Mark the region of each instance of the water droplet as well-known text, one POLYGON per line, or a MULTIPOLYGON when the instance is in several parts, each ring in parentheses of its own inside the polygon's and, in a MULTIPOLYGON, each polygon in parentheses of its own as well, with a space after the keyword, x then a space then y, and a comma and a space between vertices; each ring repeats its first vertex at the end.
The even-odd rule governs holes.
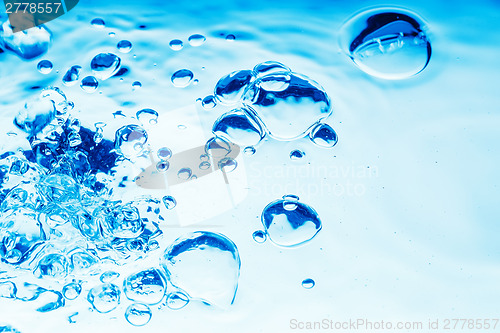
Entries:
POLYGON ((431 56, 431 45, 426 34, 425 24, 421 18, 411 11, 398 8, 377 8, 367 10, 357 14, 351 18, 343 25, 340 35, 340 43, 343 50, 361 70, 373 76, 385 79, 404 79, 419 73, 427 66, 431 56))
POLYGON ((231 147, 229 143, 223 139, 219 137, 216 137, 209 139, 205 145, 205 153, 208 155, 213 157, 214 159, 223 157, 228 155, 231 151, 231 147))
POLYGON ((166 160, 170 159, 172 155, 172 151, 168 148, 166 147, 161 147, 163 148, 159 148, 157 152, 157 156, 162 160, 166 160))
POLYGON ((171 284, 175 287, 180 289, 190 297, 196 298, 208 303, 224 307, 233 303, 238 285, 240 266, 240 259, 238 251, 234 243, 222 234, 201 231, 192 233, 178 239, 167 249, 162 257, 161 263, 171 284))
POLYGON ((116 74, 119 70, 121 66, 121 59, 113 53, 100 53, 93 58, 90 65, 95 77, 100 79, 105 80, 116 74))
POLYGON ((92 76, 88 76, 81 80, 81 85, 80 85, 83 90, 88 93, 92 93, 96 91, 98 87, 99 84, 96 78, 92 76))
POLYGON ((302 286, 306 289, 310 289, 314 287, 315 285, 315 281, 313 279, 307 278, 309 279, 304 279, 302 282, 302 286))
POLYGON ((309 137, 312 142, 319 146, 327 148, 332 148, 337 144, 338 138, 336 133, 332 127, 327 124, 319 123, 309 132, 309 137))
POLYGON ((152 109, 142 109, 136 113, 136 117, 141 123, 142 124, 146 126, 150 125, 154 125, 157 124, 158 120, 158 112, 152 109))
POLYGON ((70 271, 70 263, 67 258, 63 255, 59 254, 48 254, 41 258, 37 265, 33 273, 36 277, 41 278, 45 278, 62 279, 66 277, 70 271))
POLYGON ((182 292, 180 291, 175 291, 177 292, 169 293, 166 298, 165 305, 169 308, 173 310, 178 310, 184 308, 189 302, 189 297, 182 292))
POLYGON ((42 60, 37 64, 37 68, 40 73, 44 74, 48 74, 52 71, 53 67, 53 63, 48 60, 42 60))
POLYGON ((254 147, 250 146, 244 148, 244 154, 248 156, 254 155, 256 153, 256 149, 254 147))
POLYGON ((203 99, 201 103, 202 107, 207 110, 212 109, 216 106, 216 100, 214 96, 213 95, 209 95, 204 98, 203 99))
POLYGON ((147 324, 150 320, 152 316, 152 312, 148 305, 138 303, 134 303, 127 307, 125 314, 126 319, 131 325, 136 326, 143 326, 147 324))
POLYGON ((137 125, 126 125, 117 130, 115 134, 115 147, 118 152, 125 157, 130 159, 138 156, 142 155, 144 146, 147 141, 148 137, 147 132, 141 127, 137 125))
POLYGON ((107 313, 113 310, 119 305, 120 301, 120 297, 121 293, 119 287, 115 285, 110 283, 106 283, 97 286, 91 289, 88 294, 87 299, 92 306, 97 311, 101 313, 107 313))
POLYGON ((92 25, 96 28, 104 28, 105 26, 105 21, 103 19, 99 18, 95 18, 91 21, 91 25, 92 25))
POLYGON ((169 45, 172 50, 177 51, 181 50, 183 47, 183 43, 182 41, 178 39, 175 39, 170 41, 169 45))
POLYGON ((211 166, 211 164, 209 162, 205 161, 204 161, 200 163, 199 168, 199 169, 204 170, 206 170, 210 168, 211 166))
POLYGON ((261 141, 265 134, 259 123, 252 114, 252 112, 245 108, 239 108, 241 109, 236 109, 224 114, 217 119, 213 125, 212 132, 218 137, 223 138, 239 145, 256 145, 261 141))
POLYGON ((237 162, 231 158, 227 157, 219 161, 218 165, 221 170, 226 173, 229 173, 233 171, 237 168, 237 162))
POLYGON ((206 40, 205 36, 204 36, 200 34, 192 34, 188 39, 189 44, 194 47, 197 47, 202 45, 206 40))
POLYGON ((166 172, 169 168, 170 165, 168 161, 161 161, 157 163, 156 168, 159 172, 166 172))
POLYGON ((114 38, 116 35, 117 34, 113 32, 109 32, 108 35, 112 38, 114 38))
POLYGON ((10 24, 9 20, 6 20, 0 28, 2 32, 2 49, 11 51, 21 58, 29 60, 37 57, 47 52, 50 45, 52 36, 50 32, 46 29, 44 25, 40 25, 23 31, 14 33, 10 24))
POLYGON ((189 168, 181 168, 178 172, 177 176, 179 177, 177 178, 184 180, 188 180, 192 175, 192 170, 189 168))
POLYGON ((306 135, 311 127, 315 125, 318 121, 325 118, 332 113, 329 97, 319 84, 305 76, 294 73, 273 73, 262 77, 254 81, 248 88, 243 97, 243 102, 251 107, 254 112, 266 127, 270 136, 278 140, 286 141, 298 139, 306 135))
POLYGON ((175 198, 171 196, 164 196, 162 200, 166 208, 170 210, 174 208, 176 208, 175 207, 177 203, 175 198))
POLYGON ((132 44, 130 41, 126 40, 121 40, 121 41, 117 43, 117 48, 120 52, 124 53, 128 53, 130 52, 132 48, 132 44))
POLYGON ((123 289, 125 296, 132 301, 148 304, 157 304, 163 299, 166 289, 166 284, 162 277, 161 273, 156 268, 150 268, 131 275, 124 280, 123 289))
POLYGON ((226 37, 226 41, 232 42, 236 39, 235 35, 231 34, 228 34, 226 37))
POLYGON ((76 84, 79 79, 81 68, 81 66, 79 66, 75 65, 70 68, 65 74, 62 79, 63 84, 67 86, 72 86, 76 84))
POLYGON ((252 71, 248 70, 239 70, 231 73, 221 78, 217 83, 214 90, 214 95, 222 104, 227 105, 232 105, 237 103, 243 95, 246 90, 253 79, 253 75, 252 71))
POLYGON ((118 272, 112 271, 105 271, 107 272, 103 272, 100 277, 100 281, 103 283, 109 283, 117 279, 120 275, 118 272))
POLYGON ((132 87, 136 89, 137 89, 142 87, 142 83, 138 81, 134 81, 132 84, 132 87))
POLYGON ((182 88, 186 87, 190 84, 192 80, 194 75, 193 74, 190 70, 186 69, 182 69, 177 71, 172 75, 171 80, 171 81, 175 87, 182 88))
POLYGON ((291 160, 299 160, 301 159, 306 155, 305 152, 304 152, 300 150, 293 150, 289 155, 291 160))
POLYGON ((257 230, 259 231, 255 231, 252 236, 255 242, 259 243, 263 243, 267 240, 267 236, 265 232, 261 230, 257 230))
POLYGON ((315 210, 311 207, 298 201, 298 197, 287 195, 285 199, 276 200, 267 205, 262 212, 261 219, 263 225, 271 241, 279 246, 290 247, 302 244, 311 240, 322 228, 321 221, 315 210))
POLYGON ((283 64, 278 62, 272 61, 266 61, 268 62, 264 62, 257 65, 253 68, 253 72, 254 76, 258 78, 263 77, 270 74, 281 73, 291 73, 291 69, 283 64))
POLYGON ((73 300, 77 298, 81 294, 82 288, 80 284, 75 282, 72 282, 65 285, 62 290, 62 293, 65 298, 69 300, 73 300))

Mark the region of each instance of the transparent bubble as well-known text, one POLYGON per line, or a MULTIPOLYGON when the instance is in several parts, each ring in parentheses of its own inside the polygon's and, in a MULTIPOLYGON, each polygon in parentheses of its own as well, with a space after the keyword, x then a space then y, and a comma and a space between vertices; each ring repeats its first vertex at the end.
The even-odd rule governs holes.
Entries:
POLYGON ((152 109, 142 109, 136 113, 136 117, 141 123, 142 124, 146 126, 150 125, 154 125, 157 124, 158 120, 158 112, 152 109))
POLYGON ((253 78, 253 73, 249 70, 239 70, 231 73, 221 78, 217 83, 214 90, 214 95, 221 104, 228 105, 232 105, 237 103, 243 95, 251 82, 253 78))
POLYGON ((302 286, 306 289, 310 289, 314 287, 315 285, 315 281, 313 279, 307 278, 309 279, 304 279, 302 282, 302 286))
POLYGON ((194 47, 197 47, 202 45, 206 40, 205 36, 204 36, 200 34, 192 34, 188 39, 189 44, 194 47))
POLYGON ((229 173, 233 171, 237 168, 237 162, 233 159, 229 157, 226 157, 219 161, 218 165, 221 170, 226 173, 229 173))
POLYGON ((34 135, 40 132, 56 118, 56 111, 55 106, 51 99, 45 98, 41 95, 40 95, 35 98, 28 101, 15 117, 14 124, 19 128, 27 133, 34 135))
POLYGON ((157 154, 158 158, 163 159, 161 160, 166 160, 170 159, 172 155, 172 151, 168 148, 167 147, 163 147, 158 149, 157 154))
POLYGON ((184 130, 188 127, 182 124, 181 124, 177 126, 179 128, 177 129, 184 130))
POLYGON ((116 74, 119 70, 121 66, 121 59, 113 53, 100 53, 93 58, 90 65, 95 77, 96 77, 102 80, 105 80, 116 74))
POLYGON ((175 208, 176 204, 177 204, 176 199, 172 196, 168 195, 170 196, 164 196, 162 199, 163 202, 166 208, 170 210, 174 208, 175 208))
POLYGON ((15 53, 15 54, 21 58, 29 60, 40 56, 47 52, 51 42, 52 35, 43 24, 23 31, 14 33, 8 19, 0 27, 0 37, 2 48, 15 53))
POLYGON ((394 80, 407 78, 419 73, 427 66, 431 56, 431 45, 426 33, 427 29, 423 20, 416 14, 405 9, 385 7, 362 11, 351 18, 343 25, 340 34, 340 45, 343 50, 361 70, 375 77, 394 80))
POLYGON ((171 81, 175 87, 182 88, 186 87, 190 84, 192 80, 194 75, 193 74, 190 70, 186 69, 182 69, 177 71, 172 75, 171 80, 171 81))
POLYGON ((116 36, 116 33, 112 32, 109 32, 108 35, 112 38, 116 36))
POLYGON ((189 297, 182 292, 178 291, 171 293, 168 294, 166 298, 165 305, 169 308, 173 310, 178 310, 184 308, 189 302, 189 297))
POLYGON ((259 243, 263 243, 267 240, 267 236, 265 232, 261 230, 260 230, 253 232, 252 236, 255 242, 259 243))
POLYGON ((52 71, 53 67, 53 63, 48 60, 42 60, 37 64, 37 68, 40 73, 44 74, 48 74, 52 71))
POLYGON ((147 132, 141 127, 137 125, 126 125, 117 130, 115 134, 115 147, 118 152, 122 155, 127 158, 131 158, 139 156, 143 153, 143 148, 148 139, 147 132))
POLYGON ((147 324, 150 320, 152 316, 152 312, 148 305, 138 303, 134 303, 127 307, 125 313, 125 317, 128 322, 132 325, 137 326, 143 326, 147 324))
POLYGON ((257 78, 259 78, 265 76, 269 74, 282 73, 291 73, 291 69, 285 65, 281 63, 274 61, 265 61, 267 62, 260 63, 253 68, 253 75, 257 78))
POLYGON ((233 303, 238 285, 240 266, 240 259, 238 251, 234 243, 225 236, 220 234, 200 231, 188 234, 176 240, 165 252, 161 260, 162 265, 171 284, 184 292, 191 298, 196 298, 213 305, 224 307, 233 303))
POLYGON ((178 178, 184 180, 188 180, 192 175, 192 170, 189 168, 181 168, 178 172, 177 174, 178 178))
POLYGON ((80 85, 83 90, 88 93, 92 93, 96 91, 99 84, 96 78, 92 76, 88 76, 81 80, 81 85, 80 85))
POLYGON ((239 108, 241 109, 236 109, 224 114, 217 119, 214 124, 212 130, 213 134, 219 137, 223 138, 239 145, 257 145, 265 135, 265 132, 253 115, 253 113, 246 108, 239 108))
POLYGON ((236 39, 235 35, 231 34, 228 34, 226 37, 226 41, 232 42, 236 39))
POLYGON ((244 148, 244 154, 248 156, 254 155, 256 153, 256 149, 254 147, 250 146, 244 148))
POLYGON ((169 169, 170 165, 171 164, 167 161, 161 161, 157 163, 156 168, 159 172, 165 172, 169 169))
POLYGON ((70 68, 65 74, 62 79, 63 84, 67 86, 72 86, 76 84, 79 79, 80 74, 81 70, 81 66, 79 66, 75 65, 70 68))
POLYGON ((284 199, 275 200, 266 206, 262 212, 261 219, 263 225, 272 242, 280 246, 287 247, 291 247, 305 243, 311 240, 322 228, 321 220, 315 210, 311 207, 298 201, 298 196, 287 195, 284 199))
POLYGON ((214 96, 213 95, 209 95, 204 98, 203 99, 201 103, 203 108, 207 110, 212 109, 216 106, 216 100, 214 96))
POLYGON ((300 150, 293 150, 290 154, 289 156, 291 160, 299 160, 303 158, 306 155, 305 152, 304 152, 300 150))
POLYGON ((136 89, 137 89, 142 87, 142 83, 138 81, 134 81, 132 84, 132 87, 136 89))
POLYGON ((199 168, 199 169, 204 170, 208 170, 211 166, 210 162, 204 161, 200 163, 199 168))
POLYGON ((69 300, 73 300, 77 298, 81 294, 82 288, 80 284, 75 282, 72 282, 65 285, 62 290, 62 293, 65 298, 69 300))
POLYGON ((91 21, 91 25, 95 27, 96 28, 104 28, 105 26, 105 21, 103 19, 99 18, 95 18, 91 21))
POLYGON ((219 137, 216 137, 209 139, 205 145, 205 150, 206 154, 213 157, 214 158, 218 158, 226 156, 231 152, 231 147, 229 143, 223 139, 219 137))
POLYGON ((100 277, 100 281, 103 283, 107 283, 112 282, 112 281, 117 279, 120 275, 118 272, 112 271, 105 271, 107 272, 103 272, 100 277))
POLYGON ((12 299, 16 298, 17 291, 17 287, 14 282, 9 281, 5 281, 7 282, 0 282, 0 297, 4 298, 8 298, 12 299))
POLYGON ((183 43, 182 41, 178 39, 175 39, 170 41, 169 45, 172 50, 177 51, 181 50, 183 47, 183 43))
POLYGON ((137 237, 142 233, 145 227, 144 222, 141 218, 138 208, 133 206, 130 204, 119 205, 115 206, 105 217, 101 222, 102 233, 110 235, 115 237, 128 239, 137 237))
POLYGON ((287 141, 297 139, 306 135, 311 127, 315 125, 318 121, 329 116, 332 111, 329 97, 324 90, 319 84, 305 76, 295 73, 272 73, 264 76, 254 81, 248 88, 243 97, 243 102, 251 108, 266 127, 270 136, 278 140, 287 141))
POLYGON ((157 304, 163 299, 166 289, 166 284, 160 272, 154 268, 150 268, 131 275, 124 280, 123 289, 125 296, 132 301, 148 304, 157 304))
POLYGON ((121 293, 119 287, 115 285, 110 283, 105 283, 107 284, 102 284, 95 287, 90 290, 86 298, 96 311, 102 313, 106 313, 110 312, 116 308, 120 303, 120 297, 121 293))
POLYGON ((132 44, 130 41, 126 40, 121 40, 121 41, 117 43, 117 48, 120 52, 124 53, 128 53, 130 52, 132 48, 132 44))
POLYGON ((318 123, 311 131, 309 134, 309 137, 312 142, 321 147, 328 148, 332 148, 337 144, 338 138, 336 133, 332 127, 327 124, 318 123))
POLYGON ((33 273, 36 277, 41 278, 46 278, 63 279, 68 275, 72 268, 69 261, 66 256, 59 254, 48 254, 41 258, 38 263, 33 273))

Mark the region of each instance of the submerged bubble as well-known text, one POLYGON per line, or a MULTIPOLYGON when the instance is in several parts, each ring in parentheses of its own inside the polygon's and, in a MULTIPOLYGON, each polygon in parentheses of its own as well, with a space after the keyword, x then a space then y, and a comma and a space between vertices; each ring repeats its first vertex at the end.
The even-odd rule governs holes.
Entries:
POLYGON ((113 53, 100 53, 93 58, 90 65, 91 69, 96 77, 100 79, 105 80, 116 74, 119 70, 121 66, 121 59, 113 53))
POLYGON ((252 146, 248 146, 244 148, 244 154, 248 156, 254 155, 256 153, 256 149, 252 146))
POLYGON ((2 48, 13 52, 21 58, 29 60, 37 57, 47 52, 51 42, 51 34, 43 24, 20 32, 14 32, 8 19, 0 26, 0 42, 2 48))
POLYGON ((134 303, 127 307, 125 313, 125 317, 128 322, 132 325, 137 326, 143 326, 147 324, 150 320, 152 316, 152 312, 148 305, 138 303, 134 303))
POLYGON ((243 95, 253 78, 253 73, 249 70, 239 70, 231 73, 221 78, 217 83, 214 90, 214 95, 218 101, 225 105, 232 105, 237 103, 243 95))
POLYGON ((102 283, 108 283, 112 281, 117 279, 120 275, 118 272, 112 271, 106 271, 101 274, 100 278, 99 278, 102 283))
POLYGON ((189 44, 194 47, 201 46, 206 40, 205 36, 204 36, 200 34, 192 34, 188 39, 189 44))
POLYGON ((189 168, 181 168, 178 172, 177 174, 178 178, 184 180, 188 180, 192 175, 192 170, 189 168))
POLYGON ((91 21, 91 25, 92 25, 97 28, 104 28, 105 26, 105 22, 103 19, 99 18, 96 18, 91 21))
POLYGON ((419 73, 427 66, 431 56, 431 45, 426 33, 426 27, 422 19, 412 12, 401 8, 377 8, 367 10, 357 14, 346 22, 341 29, 340 38, 341 47, 359 68, 370 75, 385 79, 404 79, 419 73))
POLYGON ((209 95, 204 98, 203 99, 201 102, 202 107, 207 110, 214 108, 216 105, 216 100, 214 96, 213 95, 209 95))
POLYGON ((167 296, 165 301, 165 305, 169 308, 173 310, 178 310, 184 308, 189 302, 189 297, 182 292, 180 291, 175 291, 177 292, 169 293, 167 296))
POLYGON ((211 164, 209 162, 205 161, 201 162, 199 165, 199 169, 204 170, 208 170, 211 166, 211 164))
POLYGON ((37 68, 40 73, 44 74, 48 74, 52 71, 53 67, 53 63, 48 60, 42 60, 37 64, 37 68))
POLYGON ((172 50, 177 51, 181 50, 183 47, 183 43, 182 41, 178 39, 175 39, 170 41, 169 45, 172 50))
POLYGON ((70 68, 65 74, 62 79, 63 84, 67 86, 72 86, 76 84, 79 79, 81 68, 81 66, 79 66, 75 65, 70 68))
POLYGON ((65 285, 62 290, 62 293, 65 298, 69 300, 73 300, 77 298, 81 294, 82 288, 80 284, 75 282, 72 282, 65 285))
POLYGON ((56 279, 62 279, 66 277, 69 273, 71 268, 70 263, 66 256, 59 254, 48 254, 40 259, 35 270, 33 272, 36 277, 40 278, 44 278, 48 277, 56 279))
POLYGON ((236 39, 235 35, 231 34, 228 34, 226 37, 226 41, 232 42, 236 39))
POLYGON ((313 279, 307 278, 302 281, 302 286, 306 289, 310 289, 314 287, 315 285, 315 281, 313 279))
POLYGON ((258 78, 265 76, 269 74, 280 73, 291 73, 291 69, 283 64, 275 61, 265 61, 267 62, 260 63, 256 65, 253 69, 253 75, 258 78))
POLYGON ((92 306, 97 311, 101 313, 107 313, 113 310, 119 305, 120 301, 120 295, 121 293, 119 287, 113 284, 108 283, 99 285, 91 289, 88 294, 87 299, 92 306))
POLYGON ((92 93, 95 92, 99 84, 96 78, 92 76, 88 76, 81 80, 81 85, 80 85, 83 90, 88 93, 92 93))
POLYGON ((290 195, 286 195, 283 199, 276 200, 267 205, 262 212, 261 219, 263 225, 271 241, 276 244, 285 247, 290 247, 306 243, 310 240, 321 230, 322 226, 321 221, 316 211, 311 207, 298 201, 298 197, 290 195))
POLYGON ((302 159, 305 155, 305 152, 304 152, 300 150, 295 150, 291 151, 289 156, 291 160, 298 160, 302 159))
POLYGON ((118 152, 125 157, 130 159, 141 155, 143 151, 144 146, 148 139, 147 132, 141 127, 137 125, 126 125, 117 130, 115 134, 115 147, 118 152))
POLYGON ((142 87, 142 83, 138 81, 134 81, 132 84, 132 87, 135 88, 140 88, 142 87))
POLYGON ((205 153, 213 158, 220 158, 228 155, 231 151, 231 147, 229 143, 223 139, 219 137, 216 137, 209 139, 205 145, 205 153))
POLYGON ((142 109, 136 113, 136 118, 144 125, 153 125, 157 124, 158 120, 158 112, 152 109, 142 109))
POLYGON ((161 161, 157 163, 156 168, 159 172, 165 172, 169 169, 170 165, 171 164, 167 161, 161 161))
POLYGON ((158 158, 159 158, 162 160, 166 160, 170 159, 172 155, 172 151, 168 148, 167 147, 163 147, 158 149, 157 154, 158 158))
POLYGON ((228 173, 232 172, 233 171, 237 168, 237 162, 233 159, 229 157, 228 157, 219 161, 218 166, 223 172, 228 173))
POLYGON ((175 87, 182 88, 186 87, 190 84, 192 80, 194 75, 193 75, 192 71, 191 71, 187 69, 182 69, 177 71, 171 76, 171 81, 175 87))
POLYGON ((238 251, 234 243, 222 234, 201 231, 192 233, 178 239, 165 251, 161 261, 163 267, 171 284, 175 287, 180 289, 190 297, 199 299, 207 303, 224 307, 233 303, 237 291, 240 268, 240 259, 238 251))
POLYGON ((166 208, 170 210, 174 208, 175 208, 176 204, 177 204, 176 199, 172 196, 168 195, 170 196, 164 196, 162 199, 163 202, 166 208))
POLYGON ((0 282, 0 297, 6 298, 10 298, 12 299, 16 297, 17 293, 17 287, 14 283, 10 281, 5 281, 7 282, 0 282))
POLYGON ((327 124, 319 123, 309 132, 309 137, 312 142, 321 147, 330 148, 336 145, 338 140, 337 135, 333 128, 327 124))
POLYGON ((253 232, 252 236, 255 242, 259 243, 263 243, 267 240, 267 236, 265 232, 261 230, 260 230, 253 232))
POLYGON ((259 123, 247 108, 242 108, 240 109, 236 109, 222 115, 216 120, 213 126, 212 131, 217 137, 221 137, 234 143, 241 145, 256 145, 261 141, 265 134, 259 123))
POLYGON ((166 285, 160 272, 154 268, 150 268, 131 275, 124 280, 123 289, 125 296, 130 300, 147 304, 157 304, 163 299, 166 289, 166 285))
POLYGON ((144 222, 141 218, 138 209, 130 204, 118 205, 108 212, 101 224, 102 232, 119 238, 124 238, 128 239, 137 237, 142 233, 145 227, 144 222))
POLYGON ((130 52, 132 48, 132 44, 130 41, 126 40, 121 40, 121 41, 117 43, 117 48, 120 52, 124 53, 128 53, 130 52))
POLYGON ((40 95, 35 98, 26 102, 24 106, 15 117, 14 124, 19 128, 27 133, 34 135, 40 132, 56 118, 56 111, 55 106, 51 99, 45 98, 41 95, 40 95))

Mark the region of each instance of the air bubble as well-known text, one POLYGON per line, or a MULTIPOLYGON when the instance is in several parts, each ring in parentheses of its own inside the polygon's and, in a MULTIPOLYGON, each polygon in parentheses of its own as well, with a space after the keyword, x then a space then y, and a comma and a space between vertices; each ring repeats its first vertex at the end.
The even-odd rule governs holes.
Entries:
POLYGON ((99 278, 102 283, 109 283, 117 279, 120 275, 118 272, 112 271, 106 271, 101 274, 100 278, 99 278))
POLYGON ((194 75, 193 74, 190 70, 186 69, 182 69, 177 71, 172 75, 171 80, 171 81, 175 87, 182 88, 186 87, 190 84, 192 80, 194 75))
POLYGON ((162 200, 165 206, 168 210, 174 209, 177 203, 175 198, 171 196, 164 196, 162 200))
POLYGON ((136 117, 141 123, 142 124, 146 126, 150 125, 154 125, 157 124, 158 120, 158 112, 152 109, 142 109, 136 113, 136 117))
POLYGON ((331 148, 336 145, 338 140, 337 135, 333 128, 329 125, 320 123, 314 127, 309 134, 309 137, 312 142, 321 147, 327 148, 331 148))
POLYGON ((88 76, 81 80, 81 85, 80 85, 83 90, 88 93, 92 93, 96 91, 98 87, 99 84, 96 78, 92 76, 88 76))
POLYGON ((81 66, 79 66, 75 65, 70 68, 65 74, 62 79, 63 84, 67 86, 72 86, 76 84, 79 79, 80 74, 81 70, 81 66))
POLYGON ((202 107, 207 110, 212 109, 216 106, 216 100, 214 96, 213 95, 209 95, 204 98, 203 99, 201 103, 202 107))
POLYGON ((137 89, 142 87, 142 83, 138 81, 134 81, 132 84, 132 87, 136 89, 137 89))
POLYGON ((244 148, 244 154, 248 156, 251 156, 255 154, 256 153, 256 149, 254 147, 250 146, 249 146, 244 148))
POLYGON ((93 58, 90 65, 95 77, 100 79, 105 80, 116 74, 119 70, 121 66, 121 59, 113 53, 100 53, 93 58))
POLYGON ((166 289, 166 285, 159 271, 154 268, 150 268, 131 275, 124 280, 123 289, 125 296, 132 301, 148 304, 157 304, 163 299, 166 289))
POLYGON ((168 161, 161 161, 157 163, 156 168, 159 172, 165 172, 169 169, 170 165, 168 161))
POLYGON ((170 159, 172 155, 172 151, 168 148, 167 147, 163 147, 158 149, 157 154, 158 158, 159 158, 162 160, 166 160, 170 159))
POLYGON ((313 279, 307 278, 302 281, 302 286, 306 289, 310 289, 314 287, 315 285, 315 281, 313 279))
POLYGON ((233 171, 237 168, 237 162, 233 159, 228 157, 219 161, 218 165, 221 170, 226 173, 229 173, 233 171))
POLYGON ((167 296, 165 301, 165 305, 169 308, 173 310, 178 310, 184 308, 189 302, 189 298, 187 295, 180 291, 175 291, 177 292, 169 293, 167 296))
POLYGON ((181 168, 178 172, 177 174, 178 178, 184 180, 188 180, 192 175, 192 170, 189 168, 181 168))
POLYGON ((148 305, 138 303, 134 303, 127 307, 125 314, 126 319, 131 325, 136 326, 143 326, 147 324, 150 320, 152 316, 152 312, 148 305))
POLYGON ((199 169, 204 170, 208 170, 211 166, 211 164, 209 162, 205 161, 204 161, 200 163, 199 168, 199 169))
POLYGON ((183 43, 182 41, 178 39, 175 39, 170 41, 169 45, 172 50, 177 51, 181 50, 183 47, 183 43))
POLYGON ((105 26, 105 21, 103 19, 99 18, 96 18, 91 21, 91 25, 95 27, 96 28, 104 28, 105 26))
POLYGON ((226 41, 232 42, 236 39, 235 35, 231 34, 228 34, 226 37, 226 41))
POLYGON ((121 293, 119 287, 113 284, 108 283, 106 284, 98 285, 90 290, 88 294, 87 299, 92 306, 97 311, 101 313, 107 313, 113 310, 119 305, 120 301, 120 297, 121 293))
POLYGON ((300 150, 295 150, 291 151, 289 156, 291 160, 299 160, 303 158, 306 155, 305 152, 304 152, 300 150))
POLYGON ((115 147, 117 151, 125 157, 130 159, 131 158, 139 156, 142 154, 144 145, 147 141, 148 137, 147 132, 141 127, 137 125, 128 125, 122 127, 116 131, 115 136, 115 147))
POLYGON ((52 71, 53 67, 53 63, 48 60, 42 60, 37 64, 37 68, 40 73, 44 74, 48 74, 52 71))
POLYGON ((206 40, 205 36, 204 36, 200 34, 192 34, 188 39, 189 44, 194 47, 197 47, 202 45, 206 40))
POLYGON ((225 105, 232 105, 237 103, 243 95, 248 87, 253 78, 253 73, 249 70, 239 70, 231 73, 221 78, 217 83, 214 90, 214 95, 218 101, 225 105))
POLYGON ((121 40, 121 41, 117 43, 117 48, 120 52, 124 53, 128 53, 130 52, 132 48, 132 44, 130 41, 126 40, 121 40))
POLYGON ((75 282, 72 282, 65 285, 62 290, 62 293, 65 298, 69 300, 75 300, 81 294, 82 288, 80 284, 75 282))
POLYGON ((259 243, 263 243, 267 240, 267 236, 265 232, 261 230, 260 230, 253 232, 252 236, 255 242, 259 243))
POLYGON ((239 145, 256 145, 261 141, 265 134, 265 132, 249 110, 245 108, 236 109, 224 114, 217 119, 213 125, 212 132, 218 137, 220 137, 239 145))
POLYGON ((291 73, 291 69, 283 64, 275 61, 268 61, 266 62, 260 63, 253 68, 253 75, 258 78, 271 74, 280 73, 291 73))

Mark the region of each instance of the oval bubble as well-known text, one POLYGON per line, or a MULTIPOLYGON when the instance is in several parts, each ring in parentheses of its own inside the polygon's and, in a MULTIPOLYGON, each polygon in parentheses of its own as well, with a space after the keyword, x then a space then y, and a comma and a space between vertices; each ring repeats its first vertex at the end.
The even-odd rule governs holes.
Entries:
POLYGON ((265 136, 265 132, 259 122, 248 108, 239 108, 226 113, 219 117, 215 122, 212 129, 213 134, 220 137, 242 146, 253 146, 258 144, 265 136))
POLYGON ((123 289, 125 296, 132 301, 148 304, 154 304, 158 303, 163 299, 166 289, 166 285, 160 272, 154 268, 150 268, 131 275, 124 280, 123 289))
POLYGON ((311 131, 309 135, 310 140, 315 144, 321 147, 328 148, 332 148, 337 144, 338 138, 336 133, 330 125, 322 123, 318 123, 311 131))
POLYGON ((253 75, 252 71, 248 70, 239 70, 231 73, 221 78, 217 83, 214 90, 214 95, 217 99, 221 103, 225 105, 232 105, 237 103, 240 99, 253 79, 253 75))
POLYGON ((95 77, 100 79, 105 80, 109 78, 118 72, 121 66, 121 59, 113 53, 100 53, 93 58, 90 65, 95 77))

